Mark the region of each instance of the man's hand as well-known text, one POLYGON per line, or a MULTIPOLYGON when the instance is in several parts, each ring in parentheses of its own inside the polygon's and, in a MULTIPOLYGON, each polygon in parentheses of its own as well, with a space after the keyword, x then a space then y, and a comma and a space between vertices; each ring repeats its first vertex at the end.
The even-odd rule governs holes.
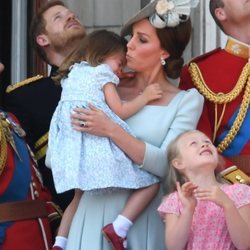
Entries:
POLYGON ((0 61, 0 75, 2 73, 5 67, 4 66, 0 61))

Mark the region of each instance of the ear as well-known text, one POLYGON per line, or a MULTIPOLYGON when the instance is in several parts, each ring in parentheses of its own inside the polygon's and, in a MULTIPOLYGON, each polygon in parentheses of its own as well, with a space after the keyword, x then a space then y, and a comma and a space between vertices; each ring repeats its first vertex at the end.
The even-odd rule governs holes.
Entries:
POLYGON ((44 47, 48 45, 49 44, 49 40, 47 36, 43 34, 39 35, 38 35, 36 39, 36 41, 39 46, 44 47))
POLYGON ((174 167, 179 170, 184 169, 184 166, 181 159, 177 158, 173 159, 172 163, 173 167, 174 167))
POLYGON ((224 8, 216 8, 215 11, 215 15, 220 22, 225 20, 226 18, 226 14, 224 10, 222 9, 224 8))
POLYGON ((161 55, 160 53, 160 58, 165 60, 170 56, 168 52, 166 50, 162 50, 161 55))

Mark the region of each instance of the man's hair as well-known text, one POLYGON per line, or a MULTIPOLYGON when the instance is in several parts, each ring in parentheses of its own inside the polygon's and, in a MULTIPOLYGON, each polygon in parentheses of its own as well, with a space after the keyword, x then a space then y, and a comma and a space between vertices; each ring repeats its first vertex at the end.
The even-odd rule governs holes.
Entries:
POLYGON ((46 11, 52 7, 58 5, 66 7, 66 6, 62 1, 58 0, 54 0, 49 2, 48 2, 41 7, 38 12, 33 18, 31 23, 30 32, 30 39, 32 47, 33 47, 41 59, 48 63, 49 63, 45 52, 43 48, 38 44, 36 40, 38 35, 42 34, 46 34, 46 21, 44 20, 44 16, 43 16, 46 11))
POLYGON ((209 6, 210 12, 214 20, 218 26, 222 31, 224 31, 223 27, 215 14, 215 10, 218 8, 222 8, 224 7, 224 3, 223 0, 210 0, 210 2, 209 6))

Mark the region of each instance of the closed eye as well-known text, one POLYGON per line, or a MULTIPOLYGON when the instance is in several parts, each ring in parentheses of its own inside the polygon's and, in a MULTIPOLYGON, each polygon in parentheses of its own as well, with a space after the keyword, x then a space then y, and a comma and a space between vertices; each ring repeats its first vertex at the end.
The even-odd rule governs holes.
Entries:
POLYGON ((192 141, 191 140, 190 145, 196 145, 198 143, 196 141, 192 141))

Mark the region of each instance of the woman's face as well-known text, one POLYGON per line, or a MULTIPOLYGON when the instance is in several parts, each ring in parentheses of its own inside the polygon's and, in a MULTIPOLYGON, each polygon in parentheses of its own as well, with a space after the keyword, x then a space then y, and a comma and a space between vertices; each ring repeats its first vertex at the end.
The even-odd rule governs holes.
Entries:
POLYGON ((161 58, 166 59, 166 52, 161 48, 159 39, 156 33, 155 29, 150 23, 148 19, 143 19, 133 25, 132 30, 132 36, 130 40, 127 45, 127 49, 128 48, 126 57, 127 59, 127 66, 133 70, 137 72, 141 72, 149 70, 157 66, 161 66, 160 61, 161 58))

